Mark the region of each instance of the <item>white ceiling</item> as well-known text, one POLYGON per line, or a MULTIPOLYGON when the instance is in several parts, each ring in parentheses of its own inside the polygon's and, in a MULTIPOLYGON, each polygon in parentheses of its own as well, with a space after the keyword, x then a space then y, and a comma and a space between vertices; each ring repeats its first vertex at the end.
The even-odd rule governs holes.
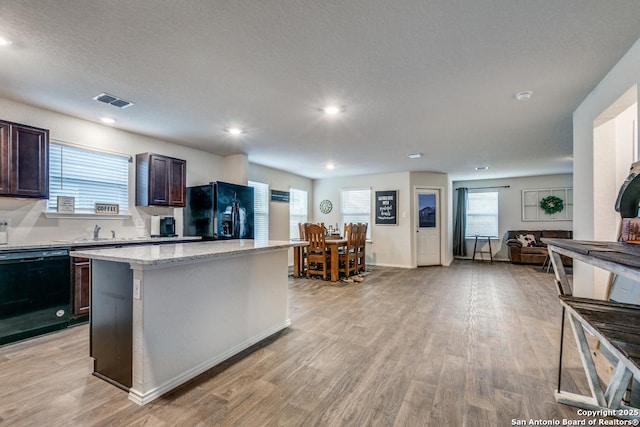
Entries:
POLYGON ((640 0, 169 0, 3 0, 0 4, 0 34, 14 40, 12 45, 0 50, 0 95, 91 120, 107 114, 117 119, 116 127, 192 146, 221 155, 247 152, 250 161, 314 178, 412 170, 446 172, 455 180, 572 172, 572 112, 640 36, 640 0), (91 100, 104 91, 136 103, 123 111, 91 100), (347 107, 339 118, 324 117, 318 109, 330 101, 347 107), (241 138, 234 138, 223 130, 236 124, 247 130, 241 138), (532 89, 533 98, 525 103, 514 100, 515 92, 532 89), (405 156, 411 152, 422 152, 425 157, 412 161, 405 156), (331 172, 323 167, 330 160, 338 166, 331 172), (490 170, 476 173, 475 166, 488 165, 490 170))

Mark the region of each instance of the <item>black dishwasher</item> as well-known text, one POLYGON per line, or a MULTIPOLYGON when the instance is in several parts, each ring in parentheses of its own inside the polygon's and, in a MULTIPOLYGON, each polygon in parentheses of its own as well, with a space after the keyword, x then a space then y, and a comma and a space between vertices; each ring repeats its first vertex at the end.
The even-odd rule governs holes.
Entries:
POLYGON ((52 249, 9 252, 0 252, 0 345, 64 328, 68 325, 70 310, 70 270, 69 249, 52 249))

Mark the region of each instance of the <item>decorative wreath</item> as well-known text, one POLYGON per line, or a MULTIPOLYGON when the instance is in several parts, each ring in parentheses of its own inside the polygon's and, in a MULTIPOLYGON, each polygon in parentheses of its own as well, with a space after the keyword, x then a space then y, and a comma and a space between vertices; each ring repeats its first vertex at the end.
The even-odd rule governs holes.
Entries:
POLYGON ((551 215, 562 211, 564 208, 563 200, 558 197, 554 196, 547 196, 540 201, 540 207, 546 214, 551 215))

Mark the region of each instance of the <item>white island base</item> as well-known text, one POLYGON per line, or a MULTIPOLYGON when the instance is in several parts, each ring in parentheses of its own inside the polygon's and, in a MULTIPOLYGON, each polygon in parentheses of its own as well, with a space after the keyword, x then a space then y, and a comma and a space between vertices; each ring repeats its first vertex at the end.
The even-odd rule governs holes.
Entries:
POLYGON ((254 245, 253 241, 211 242, 85 251, 78 251, 74 255, 92 258, 91 355, 94 359, 94 374, 129 391, 129 398, 140 405, 144 405, 234 355, 290 325, 288 305, 288 248, 294 244, 287 242, 270 242, 266 245, 254 245))

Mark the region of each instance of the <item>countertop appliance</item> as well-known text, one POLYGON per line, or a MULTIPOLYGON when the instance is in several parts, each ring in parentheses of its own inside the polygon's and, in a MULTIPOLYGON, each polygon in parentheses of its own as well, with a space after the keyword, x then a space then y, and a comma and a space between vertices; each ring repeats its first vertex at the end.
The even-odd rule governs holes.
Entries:
POLYGON ((165 217, 160 219, 160 237, 176 237, 175 230, 175 217, 165 217))
POLYGON ((254 239, 254 189, 251 187, 218 181, 210 184, 187 188, 186 205, 184 211, 184 236, 201 236, 203 240, 224 239, 254 239))
POLYGON ((45 250, 9 251, 0 253, 0 345, 60 329, 67 327, 71 311, 70 284, 70 261, 68 249, 49 249, 45 250))

